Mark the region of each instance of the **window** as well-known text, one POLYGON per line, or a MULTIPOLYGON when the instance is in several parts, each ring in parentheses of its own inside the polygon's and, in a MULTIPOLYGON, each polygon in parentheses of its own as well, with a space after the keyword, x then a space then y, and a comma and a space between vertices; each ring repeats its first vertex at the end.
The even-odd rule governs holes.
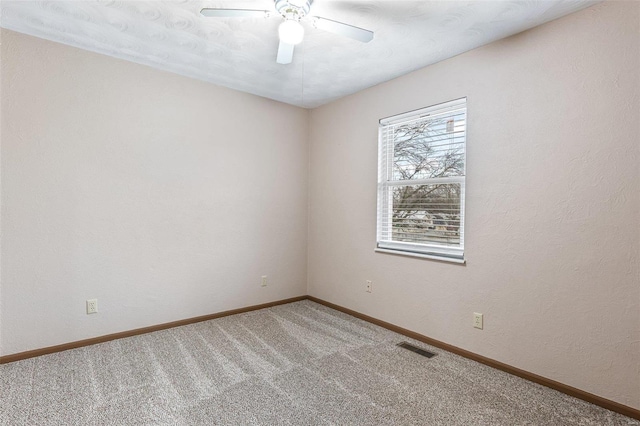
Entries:
POLYGON ((405 254, 458 262, 464 262, 464 213, 466 122, 466 97, 457 100, 379 120, 379 163, 377 229, 377 251, 405 254))

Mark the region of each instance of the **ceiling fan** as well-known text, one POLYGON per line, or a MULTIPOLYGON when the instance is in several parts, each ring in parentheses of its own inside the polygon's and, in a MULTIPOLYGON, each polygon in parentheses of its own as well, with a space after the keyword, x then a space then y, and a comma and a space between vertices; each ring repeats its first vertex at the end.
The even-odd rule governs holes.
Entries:
MULTIPOLYGON (((310 16, 313 27, 366 43, 373 39, 373 32, 362 28, 325 18, 308 15, 311 8, 312 0, 275 0, 275 10, 284 20, 280 25, 278 31, 280 41, 276 61, 280 64, 287 64, 292 63, 294 47, 304 39, 304 28, 300 22, 304 17, 310 16)), ((271 17, 273 12, 266 10, 203 8, 200 13, 207 17, 239 17, 271 17)))

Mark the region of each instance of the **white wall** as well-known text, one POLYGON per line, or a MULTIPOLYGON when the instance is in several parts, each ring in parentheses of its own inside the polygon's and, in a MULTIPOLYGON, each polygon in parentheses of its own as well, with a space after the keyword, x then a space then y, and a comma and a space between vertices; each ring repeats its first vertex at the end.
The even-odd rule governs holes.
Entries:
POLYGON ((307 177, 308 173, 308 111, 97 54, 2 30, 2 64, 1 161, 2 195, 1 326, 0 355, 8 354, 306 294, 307 177), (98 297, 100 313, 85 315, 85 299, 98 297), (261 289, 260 280, 262 274, 269 276, 269 286, 261 289))
POLYGON ((310 151, 309 294, 488 357, 640 409, 640 228, 639 224, 640 108, 640 2, 607 2, 521 34, 466 53, 312 111, 310 151), (466 218, 466 266, 374 252, 376 223, 377 122, 380 118, 462 97, 468 97, 468 148, 466 218), (484 313, 484 331, 472 327, 472 312, 484 313), (374 280, 372 295, 363 290, 367 279, 374 280))

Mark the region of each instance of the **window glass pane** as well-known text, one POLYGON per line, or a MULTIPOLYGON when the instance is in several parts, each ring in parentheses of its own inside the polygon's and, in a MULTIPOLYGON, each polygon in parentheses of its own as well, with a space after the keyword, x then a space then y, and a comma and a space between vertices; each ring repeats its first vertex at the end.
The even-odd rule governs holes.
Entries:
POLYGON ((422 118, 405 124, 393 126, 392 130, 393 150, 393 171, 392 180, 410 180, 457 176, 464 176, 465 172, 465 123, 466 117, 465 110, 460 110, 443 116, 422 118))
POLYGON ((461 198, 462 185, 458 183, 452 184, 412 185, 393 186, 391 225, 392 223, 392 241, 399 241, 412 243, 435 244, 447 246, 460 246, 461 198))

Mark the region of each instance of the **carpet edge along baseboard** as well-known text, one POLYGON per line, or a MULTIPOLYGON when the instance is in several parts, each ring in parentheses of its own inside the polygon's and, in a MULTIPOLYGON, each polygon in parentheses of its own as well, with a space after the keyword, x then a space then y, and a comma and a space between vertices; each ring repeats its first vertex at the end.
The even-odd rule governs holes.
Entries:
POLYGON ((625 405, 596 395, 588 392, 509 365, 434 339, 395 325, 312 296, 308 296, 308 299, 315 302, 397 333, 483 364, 547 387, 629 417, 640 420, 640 410, 625 405))
POLYGON ((160 324, 101 336, 75 341, 53 346, 21 352, 4 356, 0 356, 0 364, 4 364, 44 355, 55 353, 128 337, 144 334, 167 329, 196 323, 232 315, 263 309, 280 305, 290 303, 306 300, 308 296, 299 296, 291 298, 235 309, 160 324))
POLYGON ((0 356, 0 364, 4 364, 17 361, 119 339, 148 333, 223 317, 305 300, 309 300, 408 337, 511 374, 547 387, 632 418, 640 420, 640 410, 607 399, 573 387, 515 367, 431 338, 398 326, 312 296, 300 296, 231 310, 156 325, 67 343, 3 356, 0 356))

